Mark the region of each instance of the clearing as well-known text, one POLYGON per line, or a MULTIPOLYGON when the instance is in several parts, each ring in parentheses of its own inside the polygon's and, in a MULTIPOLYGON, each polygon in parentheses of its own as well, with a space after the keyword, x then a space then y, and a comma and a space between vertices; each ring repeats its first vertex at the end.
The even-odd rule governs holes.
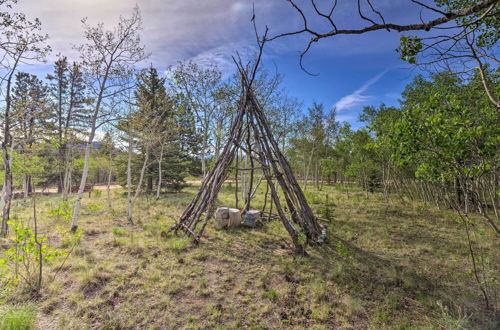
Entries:
MULTIPOLYGON (((220 328, 273 329, 392 328, 399 329, 422 328, 428 329, 495 328, 499 317, 486 312, 476 284, 468 273, 471 268, 464 233, 455 222, 452 211, 441 211, 421 203, 392 199, 387 207, 380 192, 367 196, 359 188, 351 187, 348 198, 343 187, 327 186, 321 191, 307 191, 306 195, 312 208, 322 217, 328 218, 328 242, 318 247, 308 247, 309 257, 292 254, 289 237, 278 219, 266 222, 254 229, 240 228, 216 231, 210 222, 200 245, 194 247, 188 238, 164 234, 187 205, 197 190, 197 185, 192 185, 182 192, 163 195, 159 201, 142 197, 138 204, 135 225, 126 222, 126 198, 124 189, 113 189, 113 209, 107 209, 106 192, 95 193, 84 199, 80 227, 80 236, 67 233, 70 223, 62 216, 54 216, 52 210, 61 207, 61 197, 56 195, 39 197, 37 203, 42 234, 48 237, 49 245, 71 252, 64 263, 64 256, 52 260, 46 268, 41 296, 35 299, 18 291, 4 299, 3 319, 27 307, 36 310, 34 321, 38 329, 177 329, 220 328)), ((230 183, 226 183, 219 194, 219 205, 233 206, 234 193, 230 183)), ((22 219, 29 219, 31 201, 15 200, 13 212, 22 219)), ((494 238, 488 237, 483 244, 484 249, 498 249, 494 238)), ((253 207, 263 202, 258 195, 253 207)), ((10 243, 5 239, 1 244, 5 249, 10 243)))

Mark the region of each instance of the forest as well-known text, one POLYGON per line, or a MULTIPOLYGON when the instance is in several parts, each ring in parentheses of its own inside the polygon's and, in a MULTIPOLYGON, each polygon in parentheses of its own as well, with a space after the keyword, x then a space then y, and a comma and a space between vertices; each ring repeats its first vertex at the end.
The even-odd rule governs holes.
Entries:
POLYGON ((416 15, 414 22, 393 19, 384 1, 275 1, 293 22, 276 32, 260 13, 258 1, 245 12, 254 50, 251 54, 229 53, 231 70, 216 63, 181 57, 176 63, 159 63, 143 41, 145 20, 139 3, 110 25, 83 18, 75 27, 82 37, 67 54, 56 52, 43 20, 24 13, 21 0, 0 0, 0 109, 1 113, 0 210, 0 329, 498 329, 500 325, 500 79, 498 44, 500 36, 500 0, 459 0, 407 1, 416 15), (316 48, 344 37, 360 40, 365 36, 376 40, 379 32, 397 34, 399 48, 390 50, 411 73, 395 104, 364 102, 355 121, 342 120, 344 111, 315 99, 305 100, 288 90, 287 79, 266 56, 270 47, 281 40, 300 39, 302 47, 292 64, 312 80, 322 72, 307 59, 316 48), (352 10, 352 22, 342 18, 346 9, 352 10), (43 63, 45 71, 32 69, 43 63))

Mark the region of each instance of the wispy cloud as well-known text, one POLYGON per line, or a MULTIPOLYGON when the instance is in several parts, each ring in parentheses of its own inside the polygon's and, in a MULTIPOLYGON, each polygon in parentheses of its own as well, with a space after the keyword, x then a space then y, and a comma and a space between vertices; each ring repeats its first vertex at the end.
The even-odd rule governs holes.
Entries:
MULTIPOLYGON (((20 1, 16 8, 30 16, 41 18, 43 30, 51 36, 49 41, 54 51, 48 59, 52 63, 59 52, 74 60, 78 60, 78 54, 72 49, 72 45, 85 42, 80 19, 88 16, 90 25, 101 21, 109 28, 115 25, 120 15, 128 16, 137 3, 141 9, 144 30, 141 38, 147 49, 153 55, 147 60, 161 69, 165 69, 178 61, 203 58, 207 60, 211 59, 223 66, 227 63, 233 63, 230 57, 237 50, 241 53, 248 52, 249 48, 255 47, 255 38, 251 18, 255 7, 257 26, 262 34, 265 25, 269 25, 271 35, 287 32, 301 27, 302 19, 292 7, 284 1, 254 0, 212 0, 208 1, 192 0, 33 0, 20 1)), ((375 42, 371 42, 370 36, 359 36, 355 38, 333 38, 334 42, 318 43, 312 51, 319 54, 334 53, 338 56, 379 52, 387 48, 393 49, 399 40, 393 34, 381 33, 375 42), (387 38, 391 39, 395 44, 390 43, 387 38)), ((308 37, 304 35, 279 40, 269 43, 266 49, 266 56, 274 56, 278 57, 301 50, 308 41, 308 37)), ((352 15, 345 11, 352 7, 347 1, 336 10, 340 23, 349 26, 352 15)), ((380 0, 383 8, 396 6, 389 0, 380 0)))
POLYGON ((215 64, 221 71, 224 79, 233 73, 235 69, 235 64, 233 60, 233 55, 235 58, 238 54, 244 62, 253 58, 257 51, 256 47, 244 42, 235 42, 221 45, 208 50, 204 51, 189 59, 202 67, 208 67, 215 64))
POLYGON ((363 85, 352 93, 343 97, 335 103, 334 108, 339 112, 344 110, 349 109, 367 102, 373 97, 365 94, 367 90, 384 76, 389 70, 385 70, 374 77, 365 82, 363 85))
MULTIPOLYGON (((49 41, 54 51, 48 59, 51 63, 59 52, 74 60, 78 60, 78 54, 72 49, 72 45, 84 42, 83 31, 80 21, 82 17, 89 17, 89 24, 103 22, 107 28, 114 27, 120 15, 127 16, 138 2, 143 19, 142 41, 152 56, 147 60, 162 69, 181 61, 190 59, 202 62, 212 61, 224 69, 228 64, 232 64, 231 55, 235 55, 237 50, 243 56, 252 51, 255 44, 251 20, 252 14, 252 2, 244 0, 212 0, 208 1, 190 0, 146 0, 142 1, 132 0, 39 0, 35 1, 22 1, 17 9, 24 12, 30 17, 37 17, 41 19, 44 32, 48 33, 50 37, 49 41)), ((272 14, 277 5, 266 0, 255 0, 255 10, 261 14, 259 22, 263 24, 273 20, 272 14)))

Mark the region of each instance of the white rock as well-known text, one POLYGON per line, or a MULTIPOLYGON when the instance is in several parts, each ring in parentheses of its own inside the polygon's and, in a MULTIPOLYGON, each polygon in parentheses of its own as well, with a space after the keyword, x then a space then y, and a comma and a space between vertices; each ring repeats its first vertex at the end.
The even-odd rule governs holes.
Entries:
POLYGON ((223 207, 216 209, 215 220, 215 228, 217 229, 221 229, 228 226, 229 220, 229 208, 223 207))
POLYGON ((228 226, 231 227, 239 226, 240 225, 242 221, 241 212, 239 209, 230 208, 228 209, 229 213, 228 226))

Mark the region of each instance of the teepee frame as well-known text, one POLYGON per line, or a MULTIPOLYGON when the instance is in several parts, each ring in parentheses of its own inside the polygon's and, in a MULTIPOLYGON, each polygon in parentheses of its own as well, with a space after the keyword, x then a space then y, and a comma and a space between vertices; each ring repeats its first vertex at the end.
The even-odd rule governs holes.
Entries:
MULTIPOLYGON (((280 150, 277 142, 274 138, 262 108, 255 96, 252 86, 262 54, 263 43, 261 41, 259 57, 251 69, 245 67, 241 64, 241 60, 235 61, 241 76, 241 92, 237 113, 232 123, 227 143, 218 158, 214 167, 205 177, 197 194, 185 210, 180 219, 171 229, 176 232, 180 230, 193 237, 195 241, 199 241, 209 220, 213 217, 215 210, 215 202, 222 185, 229 175, 229 170, 238 150, 242 150, 253 161, 259 164, 266 181, 279 218, 291 237, 295 247, 299 252, 304 252, 304 244, 309 243, 322 242, 326 235, 325 229, 319 224, 318 220, 314 215, 295 177, 287 160, 280 150), (281 188, 286 207, 284 207, 276 186, 281 188), (253 143, 249 142, 251 133, 253 136, 253 143), (300 227, 300 232, 295 228, 293 224, 300 227), (305 240, 300 236, 299 232, 305 235, 305 240), (248 144, 244 146, 245 136, 248 144), (288 212, 291 222, 287 217, 288 212)), ((244 211, 248 211, 250 199, 249 195, 244 211)))

